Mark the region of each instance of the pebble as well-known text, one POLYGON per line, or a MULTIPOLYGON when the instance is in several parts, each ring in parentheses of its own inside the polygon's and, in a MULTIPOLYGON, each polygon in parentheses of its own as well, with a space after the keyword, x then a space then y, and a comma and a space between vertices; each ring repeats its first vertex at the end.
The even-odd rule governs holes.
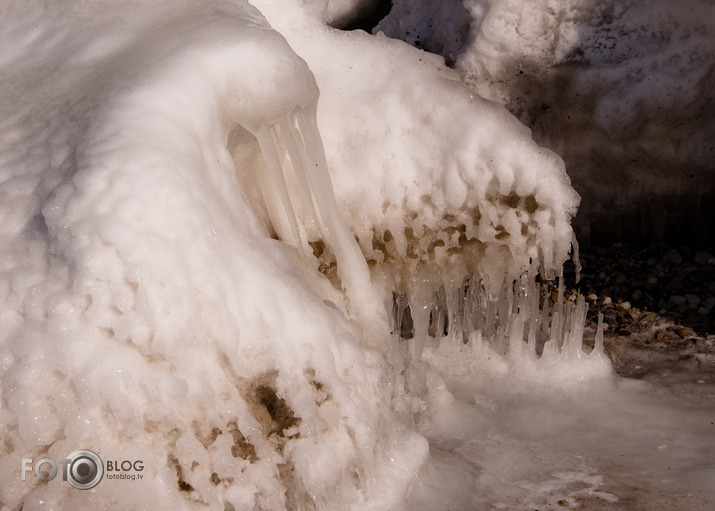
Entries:
POLYGON ((706 315, 710 313, 715 305, 715 297, 710 297, 701 303, 701 307, 699 308, 698 309, 698 313, 702 315, 706 315))
POLYGON ((675 249, 671 249, 663 255, 662 260, 669 263, 678 265, 683 263, 683 259, 681 255, 675 249))
MULTIPOLYGON (((665 319, 688 328, 700 335, 715 334, 715 251, 695 250, 685 246, 663 250, 656 246, 637 246, 623 243, 619 246, 611 245, 596 246, 581 251, 582 278, 579 283, 568 282, 568 270, 564 269, 567 279, 566 286, 579 289, 590 305, 592 317, 599 311, 604 313, 613 330, 624 333, 640 331, 645 313, 658 314, 665 319)), ((567 288, 565 297, 570 296, 567 288)))
POLYGON ((690 293, 686 294, 685 294, 684 298, 686 299, 689 305, 699 305, 701 302, 700 298, 697 295, 690 293))
POLYGON ((693 332, 688 328, 686 327, 679 327, 676 331, 680 337, 685 338, 691 336, 693 332))
POLYGON ((699 264, 700 265, 704 265, 709 264, 710 259, 713 259, 713 255, 708 252, 704 251, 698 251, 695 256, 694 259, 695 263, 699 264))
POLYGON ((669 303, 670 303, 676 306, 680 306, 685 304, 687 303, 687 299, 683 296, 677 295, 673 295, 669 297, 669 303))

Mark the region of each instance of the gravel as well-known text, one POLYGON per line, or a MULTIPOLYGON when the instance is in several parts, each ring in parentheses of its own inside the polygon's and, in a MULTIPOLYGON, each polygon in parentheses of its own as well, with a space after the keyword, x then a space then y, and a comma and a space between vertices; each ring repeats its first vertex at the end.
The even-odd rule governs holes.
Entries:
MULTIPOLYGON (((581 252, 582 271, 579 282, 575 282, 575 266, 569 262, 564 269, 565 300, 573 300, 581 293, 589 304, 585 340, 586 346, 593 341, 599 312, 604 315, 605 330, 605 347, 617 373, 627 377, 642 377, 658 368, 679 366, 690 371, 705 371, 715 379, 715 261, 710 252, 693 250, 688 247, 668 248, 633 246, 619 242, 606 246, 594 246, 581 252)), ((551 289, 556 289, 557 282, 543 283, 551 289)))
MULTIPOLYGON (((637 322, 644 313, 655 313, 665 321, 670 322, 676 327, 683 327, 704 338, 715 333, 715 259, 710 252, 693 250, 688 247, 661 249, 655 246, 637 247, 618 242, 607 246, 592 247, 581 254, 582 271, 580 281, 576 284, 573 264, 568 264, 565 270, 565 286, 573 293, 581 292, 591 304, 589 316, 594 316, 600 311, 608 317, 614 315, 608 312, 615 306, 629 312, 629 317, 637 322)), ((628 320, 609 324, 615 332, 620 330, 623 335, 643 331, 638 325, 628 320)))

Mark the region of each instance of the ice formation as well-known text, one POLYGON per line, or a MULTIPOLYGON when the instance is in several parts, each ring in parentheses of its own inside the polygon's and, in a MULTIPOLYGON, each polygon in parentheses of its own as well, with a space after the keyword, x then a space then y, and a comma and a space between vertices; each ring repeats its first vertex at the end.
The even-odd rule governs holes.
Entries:
MULTIPOLYGON (((0 38, 14 48, 2 54, 0 184, 0 321, 0 428, 0 509, 142 508, 215 509, 478 509, 499 500, 509 465, 480 459, 495 431, 531 443, 508 419, 556 389, 566 401, 589 398, 593 382, 606 389, 616 384, 598 338, 593 350, 581 347, 585 303, 541 296, 534 280, 539 272, 556 275, 575 242, 569 223, 579 204, 559 156, 533 143, 529 132, 501 106, 473 95, 441 61, 388 38, 330 29, 325 2, 249 3, 159 0, 114 6, 112 2, 7 3, 0 38), (95 450, 104 460, 144 460, 142 480, 105 481, 87 492, 61 482, 19 477, 23 458, 60 460, 79 447, 95 450), (478 464, 488 465, 497 482, 479 474, 478 464), (497 406, 499 400, 522 403, 516 410, 497 406)), ((588 480, 572 494, 611 501, 586 461, 567 476, 543 483, 540 492, 588 480)))
POLYGON ((577 221, 585 234, 589 228, 635 234, 650 230, 662 237, 685 229, 690 237, 713 235, 712 212, 709 205, 715 184, 712 170, 715 163, 715 150, 711 92, 715 83, 711 65, 715 44, 710 21, 715 15, 715 6, 707 0, 687 0, 682 2, 613 0, 592 3, 579 0, 465 0, 430 1, 394 0, 391 12, 374 29, 444 56, 476 93, 503 104, 533 130, 536 140, 559 153, 565 160, 575 187, 583 197, 577 221), (693 225, 706 225, 708 230, 689 231, 693 225))
POLYGON ((78 446, 91 446, 104 458, 143 459, 147 484, 131 497, 120 485, 98 487, 93 502, 138 509, 150 502, 168 506, 251 509, 297 508, 306 499, 318 508, 335 509, 337 500, 379 502, 392 508, 409 480, 410 470, 377 480, 375 468, 391 458, 417 470, 426 454, 426 441, 389 417, 378 359, 360 347, 360 333, 330 301, 338 296, 297 253, 271 238, 244 199, 226 139, 236 123, 255 134, 269 166, 252 168, 249 177, 260 182, 273 228, 288 242, 303 248, 292 201, 311 211, 342 266, 355 275, 368 269, 353 240, 339 224, 313 118, 317 91, 310 71, 253 7, 240 3, 185 6, 183 13, 166 4, 153 18, 112 29, 111 11, 92 18, 78 5, 65 14, 51 10, 38 20, 16 20, 17 31, 28 30, 25 59, 3 85, 19 107, 5 102, 4 133, 17 144, 8 144, 3 167, 3 462, 2 507, 84 506, 87 496, 71 488, 13 478, 17 457, 61 459, 78 446), (288 197, 282 160, 289 160, 303 197, 288 197))

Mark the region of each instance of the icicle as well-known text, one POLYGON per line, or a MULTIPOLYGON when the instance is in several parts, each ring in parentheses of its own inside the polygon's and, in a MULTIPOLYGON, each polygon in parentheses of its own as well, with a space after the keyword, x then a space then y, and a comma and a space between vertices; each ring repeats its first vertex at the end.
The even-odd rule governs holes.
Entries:
POLYGON ((514 314, 513 318, 509 327, 508 348, 508 352, 511 352, 515 355, 519 355, 523 351, 522 347, 523 345, 524 319, 522 314, 514 314))
POLYGON ((537 320, 532 319, 532 328, 530 328, 528 335, 527 346, 527 350, 530 358, 536 358, 537 355, 536 350, 536 333, 537 320))
POLYGON ((275 128, 271 126, 263 126, 256 134, 260 147, 268 168, 268 178, 261 180, 261 188, 272 223, 279 236, 288 243, 298 247, 302 247, 296 216, 291 202, 282 169, 282 155, 279 151, 274 134, 275 128))
POLYGON ((379 305, 380 301, 372 284, 367 263, 353 235, 343 219, 336 202, 330 177, 328 172, 324 149, 317 125, 316 102, 309 105, 309 113, 298 107, 294 112, 295 120, 301 135, 305 149, 305 173, 323 235, 330 244, 335 254, 337 262, 337 271, 352 307, 353 313, 372 320, 383 317, 383 312, 379 305))
POLYGON ((575 233, 572 236, 571 245, 572 243, 572 260, 575 266, 575 281, 577 284, 580 280, 580 275, 582 268, 580 261, 579 250, 579 245, 575 233))
POLYGON ((562 351, 570 359, 577 359, 582 358, 583 354, 582 347, 583 331, 587 307, 585 304, 585 299, 580 294, 575 304, 569 303, 569 309, 568 320, 569 326, 565 333, 562 351))
POLYGON ((410 318, 409 325, 406 325, 407 314, 407 310, 409 306, 409 302, 407 296, 404 294, 393 293, 393 333, 398 339, 402 337, 409 338, 413 335, 411 316, 410 318))
POLYGON ((599 312, 598 315, 598 320, 597 331, 596 331, 594 348, 592 352, 595 356, 599 356, 604 354, 604 330, 603 313, 599 312))
POLYGON ((496 319, 497 301, 487 298, 486 301, 486 308, 485 327, 483 332, 485 337, 488 339, 493 336, 496 331, 497 326, 496 319))
POLYGON ((446 295, 448 322, 448 328, 449 336, 455 339, 462 339, 463 323, 462 311, 464 306, 464 290, 462 282, 458 282, 452 279, 444 282, 446 295))
POLYGON ((317 219, 314 201, 311 193, 307 175, 306 165, 308 161, 305 144, 301 136, 299 143, 295 137, 300 135, 300 131, 296 130, 294 116, 289 116, 289 118, 283 119, 280 124, 284 142, 288 152, 293 169, 295 175, 301 190, 308 212, 312 219, 317 219))
POLYGON ((274 124, 259 126, 254 133, 257 138, 268 169, 267 175, 261 177, 261 188, 271 221, 279 237, 287 243, 297 247, 307 254, 311 254, 304 223, 316 220, 323 238, 333 251, 337 261, 337 272, 350 303, 349 308, 352 314, 367 319, 363 324, 374 324, 375 319, 386 318, 370 278, 370 273, 364 257, 353 235, 342 217, 336 202, 316 119, 317 101, 304 107, 298 106, 288 115, 274 124), (296 198, 289 193, 285 174, 291 167, 301 193, 296 198), (304 204, 306 218, 299 222, 296 212, 297 200, 304 204), (291 165, 282 165, 287 154, 291 165))
POLYGON ((446 292, 443 284, 438 291, 434 293, 432 307, 430 313, 430 324, 428 332, 428 335, 436 339, 440 339, 445 333, 445 326, 447 306, 446 301, 446 292))
POLYGON ((430 304, 432 294, 427 286, 424 284, 416 287, 410 295, 410 306, 414 328, 414 337, 411 342, 410 347, 411 358, 414 362, 419 361, 427 339, 429 326, 430 304))
POLYGON ((554 318, 552 321, 552 339, 556 338, 557 348, 561 348, 563 339, 563 330, 565 325, 564 308, 564 291, 563 272, 558 278, 558 283, 557 300, 554 306, 554 318), (555 327, 555 337, 553 333, 555 327))

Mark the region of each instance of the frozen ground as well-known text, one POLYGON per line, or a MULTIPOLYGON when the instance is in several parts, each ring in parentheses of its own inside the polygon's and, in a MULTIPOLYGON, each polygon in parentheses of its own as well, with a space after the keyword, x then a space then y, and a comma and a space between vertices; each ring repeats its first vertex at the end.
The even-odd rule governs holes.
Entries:
POLYGON ((557 274, 576 246, 571 226, 579 201, 561 157, 533 142, 530 131, 503 107, 476 94, 442 59, 387 37, 330 29, 329 16, 361 3, 234 1, 0 1, 0 69, 0 508, 4 511, 52 509, 384 510, 591 509, 710 509, 714 503, 712 343, 699 337, 689 353, 668 344, 677 326, 652 325, 627 340, 606 336, 605 343, 586 311, 586 301, 556 287, 541 292, 535 282, 557 274), (87 491, 23 468, 26 460, 60 460, 76 449, 92 449, 106 461, 142 461, 121 473, 142 478, 109 478, 87 491), (646 351, 652 334, 661 350, 646 351))

